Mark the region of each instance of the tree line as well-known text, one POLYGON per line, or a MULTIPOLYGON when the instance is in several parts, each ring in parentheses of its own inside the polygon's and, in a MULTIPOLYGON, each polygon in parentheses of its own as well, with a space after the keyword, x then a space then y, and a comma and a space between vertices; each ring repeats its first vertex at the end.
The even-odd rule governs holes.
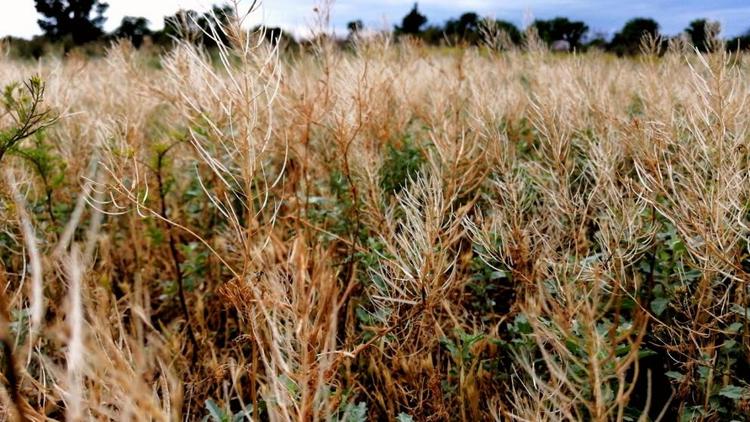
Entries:
MULTIPOLYGON (((55 49, 66 52, 79 47, 89 52, 115 40, 128 39, 137 48, 147 45, 168 47, 174 39, 187 37, 210 48, 216 41, 205 33, 209 32, 213 19, 225 24, 234 18, 234 9, 227 5, 214 5, 209 12, 201 13, 191 10, 183 10, 164 18, 163 30, 150 30, 150 22, 144 17, 125 16, 114 31, 107 33, 103 29, 109 4, 99 0, 35 0, 36 9, 40 15, 38 22, 43 34, 30 40, 6 37, 18 56, 37 58, 55 49)), ((646 33, 655 39, 661 35, 659 23, 652 19, 640 17, 629 20, 609 39, 603 34, 591 33, 589 26, 584 22, 561 17, 550 19, 536 19, 525 32, 509 21, 482 18, 472 11, 440 24, 431 24, 416 3, 393 30, 396 37, 410 36, 432 45, 478 45, 486 39, 488 28, 503 35, 506 46, 522 45, 531 30, 536 33, 539 39, 556 51, 583 51, 594 48, 622 55, 633 55, 640 51, 641 40, 646 33)), ((720 32, 719 24, 705 19, 698 19, 689 23, 682 34, 698 49, 704 51, 709 48, 709 40, 720 32)), ((265 35, 272 42, 284 41, 288 45, 296 44, 296 40, 279 28, 266 28, 265 35)), ((750 49, 750 30, 743 35, 725 41, 728 49, 750 49)), ((347 23, 348 35, 346 40, 351 40, 366 28, 360 19, 347 23)))
MULTIPOLYGON (((570 51, 596 48, 622 55, 632 55, 640 52, 641 42, 644 35, 649 35, 654 39, 660 38, 667 40, 660 32, 660 25, 655 19, 639 17, 631 19, 608 40, 605 34, 592 34, 589 27, 585 22, 571 20, 565 17, 556 17, 548 20, 542 19, 534 20, 530 26, 542 41, 551 46, 570 51)), ((443 25, 428 25, 428 18, 420 12, 417 3, 402 20, 402 24, 395 27, 395 34, 406 34, 417 37, 430 44, 478 44, 483 40, 482 27, 495 27, 503 31, 512 44, 521 45, 524 41, 526 33, 510 21, 484 19, 474 12, 463 13, 458 19, 450 19, 443 25)), ((695 47, 702 51, 706 51, 712 38, 720 34, 720 23, 702 19, 696 19, 689 23, 682 33, 695 47)), ((750 49, 750 29, 745 34, 726 40, 727 49, 750 49)), ((362 27, 349 23, 349 29, 362 27)))
MULTIPOLYGON (((85 53, 94 54, 101 52, 106 45, 117 40, 128 39, 136 49, 146 45, 161 47, 170 47, 174 39, 188 39, 211 48, 218 42, 211 36, 214 23, 228 24, 235 16, 234 8, 228 5, 214 5, 208 12, 200 13, 194 10, 179 10, 175 14, 163 17, 163 30, 152 30, 148 19, 136 16, 124 16, 116 30, 108 33, 103 29, 107 19, 105 14, 109 7, 107 3, 100 0, 35 0, 36 11, 41 15, 37 22, 43 33, 28 40, 11 37, 5 38, 15 54, 22 57, 37 58, 51 52, 67 53, 75 49, 80 49, 85 53)), ((279 28, 265 28, 264 33, 271 42, 278 42, 281 38, 294 39, 279 28)), ((227 35, 218 30, 216 34, 220 42, 226 42, 227 35)))

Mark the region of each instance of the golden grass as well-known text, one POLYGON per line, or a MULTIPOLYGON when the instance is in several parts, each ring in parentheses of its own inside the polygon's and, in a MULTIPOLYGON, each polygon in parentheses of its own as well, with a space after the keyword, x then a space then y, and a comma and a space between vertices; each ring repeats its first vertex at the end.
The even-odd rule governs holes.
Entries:
MULTIPOLYGON (((623 420, 627 418, 740 418, 748 409, 748 197, 748 58, 718 52, 701 55, 676 42, 664 56, 619 59, 601 54, 553 55, 533 40, 524 51, 481 48, 443 51, 385 37, 356 40, 352 51, 340 49, 321 36, 306 52, 286 53, 234 28, 218 28, 230 34, 235 44, 220 47, 217 60, 193 45, 179 44, 154 67, 150 56, 125 44, 113 45, 105 59, 45 59, 36 64, 0 61, 1 85, 40 75, 47 85, 43 106, 60 117, 41 137, 25 139, 19 148, 39 147, 60 160, 49 181, 19 150, 2 158, 2 278, 3 406, 10 420, 193 420, 216 411, 253 420, 393 420, 410 416, 415 420, 623 420)), ((4 115, 1 128, 13 128, 12 115, 4 115)))

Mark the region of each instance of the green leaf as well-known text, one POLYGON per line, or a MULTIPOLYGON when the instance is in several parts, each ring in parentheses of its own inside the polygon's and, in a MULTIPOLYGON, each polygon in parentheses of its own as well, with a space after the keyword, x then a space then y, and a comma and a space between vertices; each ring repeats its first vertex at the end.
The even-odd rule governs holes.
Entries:
POLYGON ((700 418, 700 417, 705 415, 705 411, 703 410, 702 406, 691 406, 686 408, 683 414, 681 415, 680 420, 682 422, 691 422, 700 418))
POLYGON ((490 280, 496 280, 503 279, 508 277, 507 272, 500 270, 496 271, 492 271, 490 275, 490 280))
POLYGON ((744 388, 739 386, 731 385, 727 385, 720 390, 719 395, 733 400, 738 400, 744 396, 746 392, 744 388))
POLYGON ((345 411, 345 422, 367 422, 367 406, 366 402, 359 402, 356 406, 351 403, 347 404, 345 411))
POLYGON ((732 324, 726 329, 731 333, 738 333, 743 327, 743 323, 738 322, 736 322, 732 324))
POLYGON ((727 350, 732 350, 735 346, 736 348, 737 343, 735 340, 726 340, 722 345, 722 349, 727 350))
POLYGON ((665 298, 657 298, 652 301, 650 305, 651 309, 657 316, 661 316, 667 308, 668 304, 669 304, 669 300, 665 298))
POLYGON ((573 338, 569 338, 565 340, 565 344, 568 350, 573 353, 577 354, 581 354, 581 349, 577 342, 577 339, 573 338))
POLYGON ((741 316, 746 319, 750 318, 750 310, 742 306, 737 304, 733 304, 730 309, 733 312, 740 316, 741 316))
POLYGON ((454 358, 458 358, 460 353, 458 348, 451 339, 447 338, 448 337, 444 337, 440 339, 440 343, 445 347, 454 358))
MULTIPOLYGON (((652 356, 659 355, 656 351, 646 348, 638 350, 638 358, 641 359, 652 356)), ((628 349, 629 351, 629 346, 628 349)))
POLYGON ((684 375, 676 371, 669 371, 665 373, 666 376, 680 382, 684 379, 684 375))
POLYGON ((372 325, 374 322, 371 314, 366 310, 360 306, 359 306, 355 309, 355 313, 360 322, 367 325, 372 325))
POLYGON ((223 422, 228 419, 225 413, 218 405, 213 399, 209 399, 205 401, 205 406, 209 413, 209 414, 214 421, 223 422))
POLYGON ((519 334, 530 334, 533 330, 525 315, 520 314, 515 317, 512 327, 511 325, 511 331, 514 331, 519 334))
POLYGON ((399 422, 414 422, 414 419, 409 415, 403 412, 399 413, 396 419, 399 422))
POLYGON ((295 395, 299 392, 299 389, 297 385, 292 379, 285 375, 281 375, 280 378, 283 383, 287 389, 290 394, 295 395))
POLYGON ((461 340, 464 344, 464 348, 469 348, 484 338, 484 334, 478 333, 480 334, 475 334, 471 335, 463 333, 461 333, 460 336, 461 340))
POLYGON ((240 422, 246 420, 252 420, 253 410, 253 406, 252 404, 248 404, 244 409, 237 413, 232 417, 233 422, 240 422))

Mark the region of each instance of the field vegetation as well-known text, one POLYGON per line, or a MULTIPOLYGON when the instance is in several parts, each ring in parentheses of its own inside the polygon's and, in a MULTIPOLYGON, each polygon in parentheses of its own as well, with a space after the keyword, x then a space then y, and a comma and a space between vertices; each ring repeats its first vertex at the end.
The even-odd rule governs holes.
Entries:
POLYGON ((0 59, 3 110, 0 119, 0 342, 2 350, 2 407, 8 419, 25 420, 393 421, 482 420, 558 421, 745 420, 750 412, 750 134, 748 57, 730 52, 715 37, 699 49, 680 39, 643 38, 639 57, 621 58, 602 52, 554 54, 532 29, 517 47, 495 26, 484 27, 480 46, 439 50, 414 39, 355 35, 345 50, 324 35, 326 12, 320 12, 318 34, 309 45, 288 53, 261 33, 241 31, 242 19, 211 26, 214 51, 182 40, 159 58, 124 41, 112 45, 103 58, 44 58, 34 62, 0 59))

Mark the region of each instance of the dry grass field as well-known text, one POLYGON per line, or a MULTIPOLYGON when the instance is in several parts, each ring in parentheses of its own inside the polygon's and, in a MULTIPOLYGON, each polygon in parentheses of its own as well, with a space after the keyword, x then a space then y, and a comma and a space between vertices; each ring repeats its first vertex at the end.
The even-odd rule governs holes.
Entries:
POLYGON ((556 420, 746 420, 750 409, 750 287, 750 133, 748 57, 730 55, 718 44, 706 55, 675 41, 663 55, 645 39, 641 57, 619 58, 601 53, 552 54, 530 35, 523 49, 503 49, 501 35, 480 48, 438 49, 387 37, 362 38, 344 50, 322 36, 302 51, 289 53, 228 26, 231 44, 209 53, 184 41, 160 58, 118 43, 102 58, 48 58, 32 63, 0 58, 0 85, 5 87, 0 125, 0 344, 2 348, 2 409, 9 420, 409 421, 556 420))

